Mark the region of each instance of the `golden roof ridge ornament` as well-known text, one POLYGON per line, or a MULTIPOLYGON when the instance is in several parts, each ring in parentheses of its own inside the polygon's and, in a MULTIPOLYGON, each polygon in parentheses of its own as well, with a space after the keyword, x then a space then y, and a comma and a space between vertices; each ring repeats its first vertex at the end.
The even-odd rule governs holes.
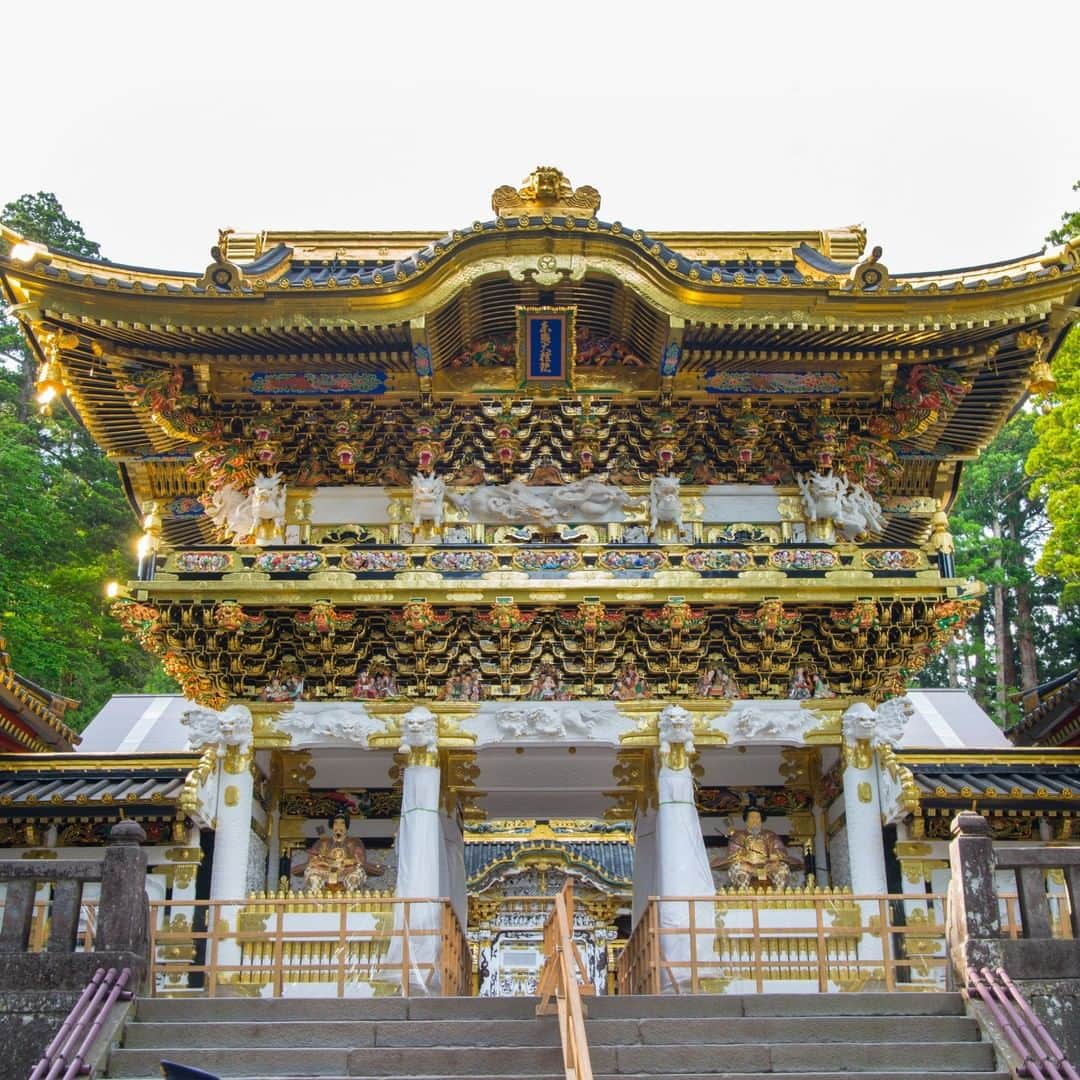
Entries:
POLYGON ((518 190, 510 185, 503 185, 495 189, 492 195, 492 208, 500 218, 514 217, 530 213, 559 213, 576 212, 580 215, 594 216, 599 212, 601 197, 596 188, 586 185, 574 189, 568 179, 558 168, 551 166, 537 166, 518 190))

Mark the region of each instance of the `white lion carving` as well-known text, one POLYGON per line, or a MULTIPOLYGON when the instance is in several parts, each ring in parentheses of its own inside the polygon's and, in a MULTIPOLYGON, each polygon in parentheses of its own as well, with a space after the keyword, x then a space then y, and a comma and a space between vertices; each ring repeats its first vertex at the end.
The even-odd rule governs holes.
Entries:
POLYGON ((860 535, 868 531, 881 532, 887 526, 880 504, 876 502, 861 484, 854 483, 849 493, 840 495, 840 507, 835 520, 835 524, 849 541, 853 541, 860 535))
POLYGON ((429 521, 440 527, 443 521, 445 482, 443 478, 433 476, 427 477, 417 474, 412 477, 412 518, 414 530, 419 528, 422 522, 429 521))
POLYGON ((842 725, 844 742, 868 741, 873 739, 876 727, 876 716, 873 709, 861 701, 850 706, 844 713, 842 717, 842 725))
POLYGON ((202 708, 190 709, 181 716, 181 722, 190 729, 188 744, 191 749, 209 745, 232 746, 243 746, 250 742, 252 737, 252 716, 248 708, 242 705, 233 705, 221 712, 202 708))
POLYGON ((250 494, 230 484, 226 484, 210 494, 207 514, 216 526, 228 537, 246 535, 243 531, 250 522, 250 494))
POLYGON ((501 710, 495 715, 495 722, 500 731, 513 738, 545 737, 552 738, 561 738, 575 733, 585 735, 592 734, 595 720, 573 705, 560 703, 549 707, 537 706, 522 708, 509 708, 501 710))
POLYGON ((324 706, 302 703, 277 719, 277 726, 305 741, 317 741, 321 738, 336 738, 366 746, 372 733, 383 730, 383 723, 371 717, 361 705, 356 704, 348 706, 328 708, 324 706))
POLYGON ((868 741, 876 745, 887 744, 894 747, 899 744, 907 723, 914 711, 912 703, 905 696, 887 700, 875 711, 863 702, 852 705, 843 715, 843 733, 845 742, 868 741))
POLYGON ((224 532, 226 537, 239 539, 255 534, 261 522, 265 520, 272 520, 277 534, 283 534, 286 508, 286 489, 279 472, 269 476, 257 476, 253 488, 245 492, 232 485, 225 485, 211 494, 207 513, 216 526, 224 532))
POLYGON ((882 703, 876 710, 877 729, 876 734, 877 741, 896 747, 902 739, 907 723, 913 714, 914 708, 910 700, 906 696, 891 698, 882 703))
POLYGON ((561 487, 532 487, 516 480, 503 485, 483 485, 461 493, 447 493, 447 497, 453 505, 474 521, 507 524, 537 523, 549 527, 560 523, 599 522, 622 519, 624 510, 640 508, 642 504, 622 489, 591 478, 585 478, 561 487))
POLYGON ((841 512, 841 498, 847 488, 847 477, 836 476, 830 470, 823 474, 812 471, 807 477, 797 474, 796 479, 802 496, 805 509, 811 523, 826 519, 835 520, 841 512))
POLYGON ((422 706, 417 706, 403 716, 402 721, 401 742, 399 748, 399 753, 408 754, 413 750, 425 750, 433 753, 437 750, 438 740, 437 718, 431 711, 422 706))
POLYGON ((693 717, 686 709, 677 705, 668 705, 661 712, 659 716, 658 729, 661 754, 668 754, 673 744, 682 744, 687 754, 694 752, 693 730, 693 717))
POLYGON ((654 536, 660 523, 680 526, 682 522, 682 508, 680 496, 680 481, 678 477, 668 476, 654 476, 650 484, 650 531, 654 536))
POLYGON ((768 711, 752 707, 742 710, 733 726, 734 733, 743 738, 783 739, 795 737, 809 721, 817 718, 815 714, 799 709, 793 709, 780 712, 768 711))
POLYGON ((275 473, 270 476, 257 476, 251 492, 250 515, 250 532, 255 534, 262 520, 272 520, 276 535, 283 535, 286 509, 286 488, 281 473, 275 473))

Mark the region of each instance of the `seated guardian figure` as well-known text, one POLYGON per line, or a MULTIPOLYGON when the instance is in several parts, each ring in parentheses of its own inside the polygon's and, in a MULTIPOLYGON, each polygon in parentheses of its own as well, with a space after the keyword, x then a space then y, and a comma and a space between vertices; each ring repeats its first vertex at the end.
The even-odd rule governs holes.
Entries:
POLYGON ((382 876, 384 868, 368 861, 364 844, 360 839, 347 836, 350 820, 347 814, 341 813, 329 818, 330 834, 320 838, 310 850, 303 871, 306 890, 310 892, 344 891, 355 892, 362 888, 368 876, 382 876))
POLYGON ((777 834, 763 827, 762 811, 751 805, 743 813, 745 829, 734 831, 730 836, 726 854, 712 864, 717 868, 727 870, 730 883, 735 889, 768 887, 783 889, 788 885, 792 868, 801 867, 802 861, 790 855, 777 834))

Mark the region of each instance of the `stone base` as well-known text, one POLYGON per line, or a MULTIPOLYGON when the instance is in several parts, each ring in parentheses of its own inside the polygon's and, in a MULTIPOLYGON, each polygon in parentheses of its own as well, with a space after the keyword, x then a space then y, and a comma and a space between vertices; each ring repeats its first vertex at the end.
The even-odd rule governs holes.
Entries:
POLYGON ((1026 980, 1017 984, 1048 1032, 1072 1063, 1080 1062, 1080 979, 1054 980, 1026 980))
POLYGON ((0 966, 0 1043, 4 1048, 4 1075, 15 1077, 29 1075, 98 968, 130 967, 134 973, 128 987, 137 992, 145 975, 146 963, 143 957, 130 953, 48 954, 11 953, 5 955, 0 966))

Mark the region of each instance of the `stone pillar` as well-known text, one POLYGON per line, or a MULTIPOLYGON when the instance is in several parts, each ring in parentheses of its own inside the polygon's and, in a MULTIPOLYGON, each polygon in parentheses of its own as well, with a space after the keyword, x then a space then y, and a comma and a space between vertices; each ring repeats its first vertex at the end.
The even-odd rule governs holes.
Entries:
POLYGON ((95 948, 99 952, 130 952, 143 957, 147 956, 148 940, 148 905, 145 888, 147 863, 147 855, 141 845, 147 836, 137 822, 121 821, 111 829, 103 864, 95 948))
MULTIPOLYGON (((655 878, 657 894, 661 896, 714 896, 715 890, 694 797, 693 781, 689 765, 694 748, 692 738, 692 718, 683 707, 672 705, 662 711, 659 724, 661 765, 658 777, 655 878)), ((661 982, 664 992, 676 992, 691 981, 692 971, 689 962, 692 949, 700 965, 714 956, 714 933, 691 934, 661 934, 660 947, 665 960, 680 964, 661 982)), ((712 929, 716 923, 713 902, 691 904, 684 902, 660 902, 659 927, 690 927, 692 914, 695 929, 712 929)), ((710 972, 699 967, 699 977, 710 972)))
POLYGON ((946 934, 950 957, 960 986, 966 986, 968 967, 997 966, 1001 962, 999 953, 1000 921, 995 871, 996 867, 992 836, 988 822, 978 813, 963 810, 954 819, 951 826, 950 857, 950 880, 948 897, 946 934))

